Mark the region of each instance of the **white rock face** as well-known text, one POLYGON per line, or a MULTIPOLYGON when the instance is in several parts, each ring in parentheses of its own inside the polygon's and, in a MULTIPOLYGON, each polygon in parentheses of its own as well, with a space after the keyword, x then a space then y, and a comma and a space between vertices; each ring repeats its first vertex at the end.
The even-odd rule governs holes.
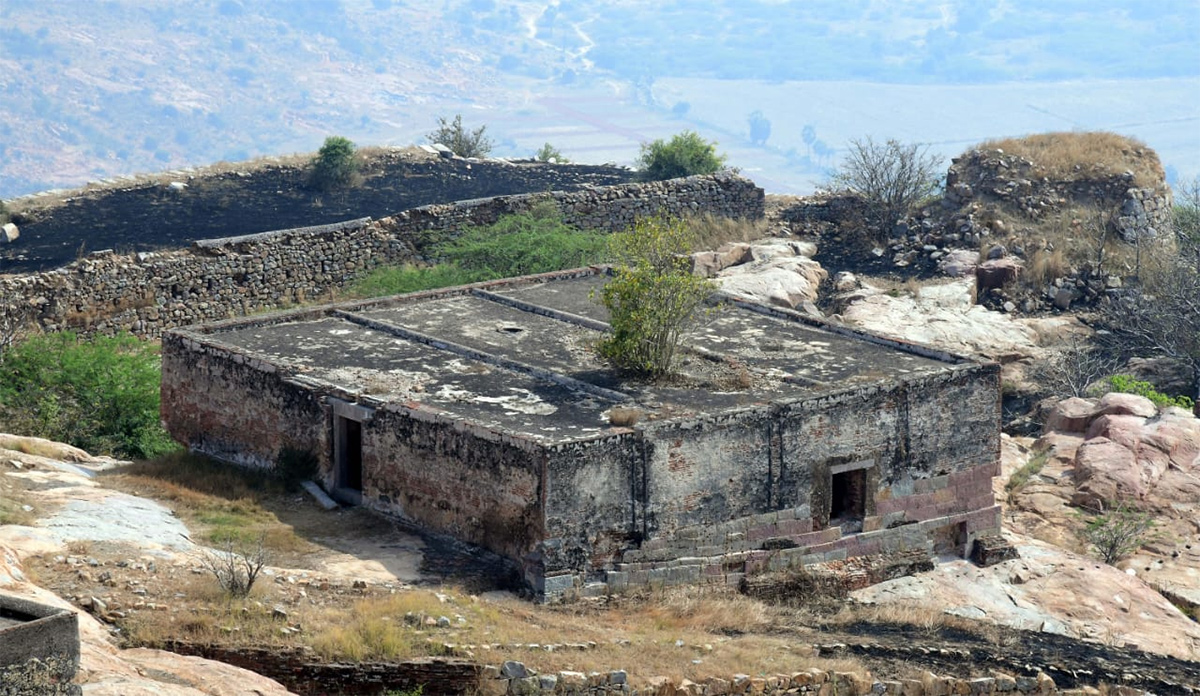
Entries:
POLYGON ((1079 322, 1072 318, 1016 319, 1003 313, 994 312, 973 303, 973 280, 966 279, 922 287, 916 297, 905 294, 889 294, 864 282, 863 287, 841 298, 844 307, 840 315, 846 323, 874 332, 912 342, 920 343, 959 353, 970 353, 1006 362, 1023 357, 1039 357, 1046 338, 1065 331, 1078 330, 1079 322))
POLYGON ((816 253, 816 246, 810 243, 784 239, 768 239, 750 243, 747 250, 748 262, 728 267, 719 272, 715 280, 721 289, 733 295, 755 301, 791 309, 807 302, 815 302, 820 284, 828 277, 828 273, 810 257, 816 253))
POLYGON ((0 227, 0 243, 10 243, 14 242, 19 238, 20 234, 17 224, 11 223, 5 223, 1 229, 0 227))

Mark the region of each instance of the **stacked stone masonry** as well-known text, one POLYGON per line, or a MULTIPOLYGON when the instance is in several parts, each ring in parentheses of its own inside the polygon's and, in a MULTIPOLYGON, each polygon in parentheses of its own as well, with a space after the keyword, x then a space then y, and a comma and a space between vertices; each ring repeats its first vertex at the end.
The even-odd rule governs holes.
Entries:
MULTIPOLYGON (((506 662, 501 667, 485 666, 479 693, 500 696, 598 696, 604 694, 624 694, 630 696, 774 696, 788 694, 813 694, 817 696, 986 696, 1001 694, 1026 696, 1060 694, 1067 696, 1100 696, 1097 688, 1058 689, 1053 678, 1042 672, 1018 676, 997 672, 982 677, 964 678, 942 676, 926 671, 918 678, 879 680, 864 672, 832 671, 812 668, 787 674, 761 675, 738 674, 725 677, 711 677, 697 681, 656 677, 643 684, 631 685, 626 671, 588 672, 564 671, 541 675, 516 662, 506 662)), ((1119 686, 1110 688, 1109 693, 1121 696, 1140 696, 1151 693, 1137 688, 1119 686)))
POLYGON ((580 191, 506 196, 415 208, 380 220, 362 220, 198 242, 185 250, 124 255, 102 250, 54 271, 0 278, 0 310, 16 318, 28 317, 46 331, 71 330, 84 334, 126 331, 153 338, 165 329, 255 313, 291 304, 319 301, 375 267, 422 260, 429 239, 439 233, 453 233, 468 225, 493 224, 501 215, 522 211, 547 198, 557 203, 568 223, 582 228, 612 231, 630 226, 636 218, 661 213, 682 215, 706 213, 723 217, 756 219, 762 217, 764 192, 749 181, 728 173, 667 181, 591 188, 580 191))
POLYGON ((1000 201, 1035 219, 1049 212, 1060 210, 1064 201, 1090 203, 1109 213, 1108 224, 1127 242, 1171 239, 1173 208, 1170 188, 1164 182, 1152 187, 1136 187, 1132 173, 1103 177, 1082 177, 1078 180, 1056 181, 1037 177, 1035 163, 997 150, 974 150, 955 159, 947 174, 944 204, 949 207, 960 207, 972 201, 1000 201))

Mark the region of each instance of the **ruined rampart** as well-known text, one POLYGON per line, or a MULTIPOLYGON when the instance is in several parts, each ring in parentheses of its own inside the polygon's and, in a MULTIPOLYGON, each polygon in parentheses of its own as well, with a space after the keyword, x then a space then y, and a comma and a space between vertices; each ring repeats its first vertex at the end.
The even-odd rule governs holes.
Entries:
POLYGON ((469 225, 493 224, 501 215, 527 210, 538 201, 550 199, 560 207, 568 223, 584 228, 611 231, 629 226, 636 218, 662 212, 677 215, 704 213, 735 218, 757 218, 763 215, 763 191, 747 180, 728 173, 667 181, 591 188, 579 191, 505 196, 420 207, 378 220, 368 219, 198 242, 184 250, 127 254, 99 251, 65 267, 45 272, 0 278, 0 303, 10 316, 27 316, 47 331, 70 330, 86 334, 126 331, 151 338, 168 328, 238 316, 327 297, 374 267, 419 260, 431 240, 469 225))
POLYGON ((20 228, 20 238, 12 244, 0 244, 0 273, 21 273, 52 269, 73 262, 80 253, 112 248, 124 253, 186 247, 196 240, 253 234, 267 231, 326 224, 362 217, 381 219, 412 208, 478 198, 548 191, 572 191, 634 182, 635 173, 627 168, 604 165, 564 165, 496 160, 443 159, 414 148, 386 151, 366 157, 355 185, 323 192, 308 185, 309 167, 285 164, 254 165, 232 171, 168 172, 147 180, 105 183, 71 192, 48 192, 9 202, 20 228))

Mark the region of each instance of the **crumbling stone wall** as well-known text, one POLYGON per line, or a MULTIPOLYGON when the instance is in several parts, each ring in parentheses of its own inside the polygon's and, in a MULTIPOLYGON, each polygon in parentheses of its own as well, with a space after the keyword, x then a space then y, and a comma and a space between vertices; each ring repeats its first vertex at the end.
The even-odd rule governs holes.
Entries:
MULTIPOLYGON (((1108 224, 1128 242, 1170 238, 1173 210, 1171 191, 1164 181, 1150 187, 1136 187, 1132 172, 1106 177, 1082 177, 1077 180, 1053 181, 1036 175, 1034 162, 996 150, 975 149, 954 160, 947 173, 944 202, 948 208, 964 208, 974 201, 999 203, 1032 219, 1038 219, 1062 210, 1065 203, 1088 204, 1107 212, 1108 224)), ((968 219, 960 225, 969 229, 959 230, 971 235, 971 225, 968 219)))
POLYGON ((350 222, 198 242, 188 250, 124 255, 100 251, 65 267, 48 272, 0 278, 0 311, 29 316, 45 331, 70 330, 86 334, 125 331, 151 338, 168 328, 250 314, 285 304, 320 300, 376 266, 420 260, 431 237, 460 230, 466 225, 489 225, 505 214, 523 211, 547 197, 558 205, 568 223, 584 228, 611 231, 628 227, 636 218, 662 212, 677 215, 705 213, 734 218, 762 218, 764 192, 747 179, 725 173, 667 181, 593 188, 580 191, 507 196, 420 207, 378 220, 363 219, 350 222))
POLYGON ((79 696, 80 687, 71 683, 79 666, 80 647, 77 616, 74 611, 40 604, 16 597, 0 595, 0 696, 23 696, 29 694, 52 696, 79 696))
MULTIPOLYGON (((449 159, 412 151, 393 151, 370 155, 357 185, 324 192, 310 188, 308 166, 270 164, 243 171, 191 174, 183 172, 168 173, 153 180, 72 192, 62 203, 18 216, 21 238, 18 243, 0 247, 0 272, 22 273, 53 269, 75 261, 82 243, 88 251, 111 248, 138 251, 185 247, 197 240, 245 235, 275 230, 327 224, 360 217, 385 218, 407 209, 456 201, 543 191, 572 191, 634 182, 635 172, 618 166, 449 159)), ((30 206, 36 206, 41 195, 29 196, 30 206)))

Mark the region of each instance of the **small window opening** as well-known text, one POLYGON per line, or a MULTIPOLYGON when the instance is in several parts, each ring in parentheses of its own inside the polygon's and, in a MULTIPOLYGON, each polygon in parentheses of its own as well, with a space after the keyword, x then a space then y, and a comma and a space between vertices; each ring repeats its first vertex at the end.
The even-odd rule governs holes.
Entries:
POLYGON ((840 525, 848 531, 861 531, 862 521, 865 515, 866 497, 866 469, 857 469, 832 475, 831 492, 830 524, 836 526, 840 525))

